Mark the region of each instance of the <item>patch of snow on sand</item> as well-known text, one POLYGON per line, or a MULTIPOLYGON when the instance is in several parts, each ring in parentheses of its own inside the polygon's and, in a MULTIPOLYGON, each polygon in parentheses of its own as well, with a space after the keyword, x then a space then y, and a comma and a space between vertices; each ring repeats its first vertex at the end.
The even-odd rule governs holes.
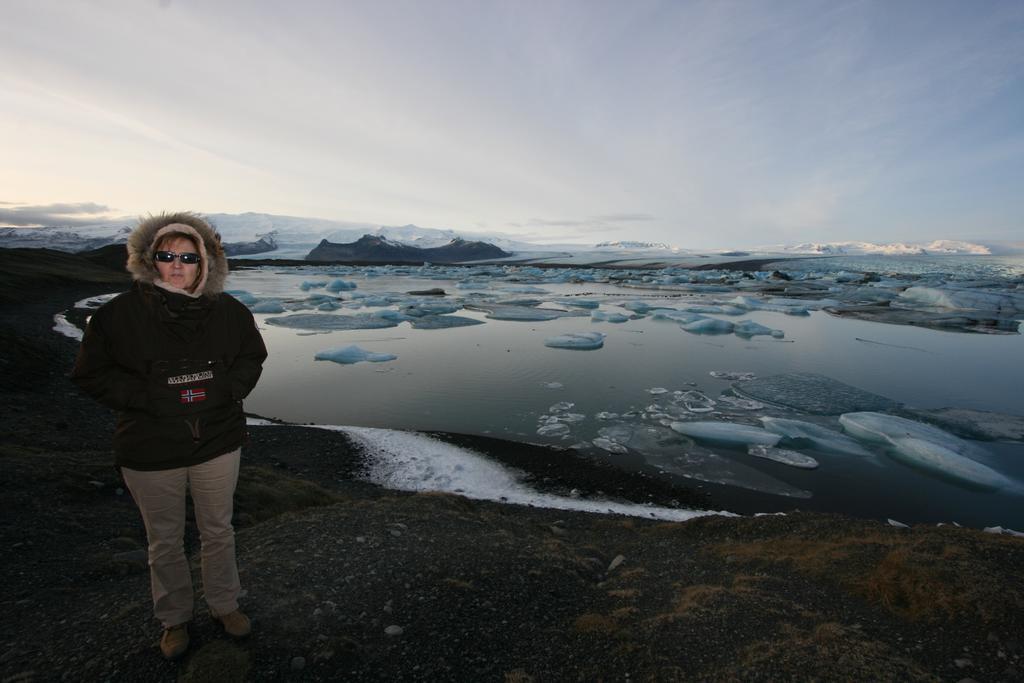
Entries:
POLYGON ((318 428, 343 432, 361 445, 371 461, 368 479, 374 483, 392 489, 412 491, 438 491, 458 494, 470 498, 556 509, 615 514, 675 521, 682 521, 713 514, 733 516, 733 513, 669 508, 595 500, 575 499, 537 492, 522 483, 521 476, 515 471, 488 460, 481 454, 417 433, 371 428, 317 425, 318 428))

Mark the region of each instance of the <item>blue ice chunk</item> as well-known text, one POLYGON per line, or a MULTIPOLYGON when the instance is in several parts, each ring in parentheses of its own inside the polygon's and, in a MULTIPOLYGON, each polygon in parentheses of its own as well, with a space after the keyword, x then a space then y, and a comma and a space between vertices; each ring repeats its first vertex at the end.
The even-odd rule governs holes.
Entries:
POLYGON ((577 333, 569 333, 545 339, 544 343, 546 347, 580 350, 594 350, 602 347, 606 335, 600 332, 581 332, 577 333))
POLYGON ((813 423, 804 421, 771 417, 761 417, 760 419, 766 429, 771 432, 782 436, 785 443, 799 446, 806 445, 822 451, 870 458, 872 454, 855 441, 841 433, 813 423))
POLYGON ((248 305, 255 304, 258 300, 254 295, 247 291, 243 290, 225 290, 225 293, 232 296, 242 303, 248 305))
POLYGON ((786 465, 803 469, 815 469, 820 465, 813 457, 791 450, 762 445, 752 445, 748 447, 748 453, 753 456, 772 460, 786 465))
POLYGON ((543 321, 552 320, 564 317, 575 317, 587 315, 582 311, 564 311, 552 309, 544 309, 527 306, 500 304, 494 304, 483 302, 473 304, 466 304, 465 309, 483 311, 488 319, 511 321, 543 321))
POLYGON ((284 313, 286 309, 284 307, 281 301, 272 299, 267 299, 265 300, 256 300, 252 303, 247 304, 250 310, 254 313, 274 314, 279 313, 284 313))
POLYGON ((347 281, 340 279, 335 279, 326 285, 326 290, 334 292, 354 290, 358 287, 355 282, 347 281))
POLYGON ((463 327, 484 324, 481 320, 462 316, 446 315, 430 315, 417 318, 411 318, 410 323, 413 328, 425 330, 446 329, 458 327, 463 327))
POLYGON ((651 319, 656 320, 668 320, 684 324, 700 320, 706 317, 698 313, 664 308, 659 308, 650 310, 651 319))
POLYGON ((327 287, 325 286, 329 283, 326 281, 304 281, 300 284, 300 288, 304 291, 309 291, 310 289, 327 287))
POLYGON ((596 310, 591 313, 591 318, 592 322, 599 322, 622 323, 626 322, 631 318, 623 314, 596 310))
POLYGON ((891 439, 892 448, 888 452, 891 457, 902 463, 947 480, 962 487, 984 491, 995 491, 1013 487, 1014 483, 1002 474, 942 444, 922 439, 905 437, 891 439))
POLYGON ((410 304, 403 307, 402 312, 409 316, 420 317, 430 315, 441 315, 455 312, 461 309, 462 305, 447 301, 432 301, 426 302, 410 304))
POLYGON ((728 334, 733 332, 735 327, 732 322, 715 318, 703 317, 691 322, 679 325, 685 331, 698 334, 728 334))
POLYGON ((590 309, 595 309, 599 307, 600 303, 599 301, 590 299, 574 298, 564 298, 562 299, 557 299, 553 302, 560 305, 590 309))
POLYGON ((384 362, 397 359, 397 355, 386 353, 378 353, 365 350, 356 345, 350 345, 350 346, 325 350, 315 353, 315 360, 325 360, 343 364, 352 364, 364 361, 373 362, 384 362))
POLYGON ((693 422, 672 422, 670 426, 672 430, 691 437, 699 441, 705 441, 727 445, 748 445, 757 444, 769 446, 774 446, 781 440, 781 436, 767 431, 759 427, 734 423, 705 421, 693 422))
POLYGON ((784 331, 770 328, 750 320, 742 320, 734 324, 734 333, 738 336, 748 338, 760 335, 771 336, 774 338, 784 338, 784 331))
POLYGON ((364 313, 353 315, 329 314, 297 314, 281 317, 266 319, 266 323, 282 327, 322 331, 350 330, 363 329, 377 329, 395 327, 398 323, 394 321, 364 313))

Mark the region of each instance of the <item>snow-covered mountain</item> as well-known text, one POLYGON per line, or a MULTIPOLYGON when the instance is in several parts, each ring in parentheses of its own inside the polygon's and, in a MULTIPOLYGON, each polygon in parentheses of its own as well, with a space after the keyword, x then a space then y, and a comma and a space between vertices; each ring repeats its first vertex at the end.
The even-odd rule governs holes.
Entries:
POLYGON ((795 245, 779 245, 762 249, 797 254, 842 255, 915 255, 938 254, 985 255, 993 253, 989 246, 964 241, 946 240, 936 240, 928 243, 886 243, 880 244, 868 242, 852 241, 821 243, 803 243, 795 245))
MULTIPOLYGON (((622 254, 660 252, 678 257, 698 252, 664 243, 635 240, 607 241, 596 244, 537 244, 524 241, 514 235, 492 232, 470 232, 413 225, 383 226, 375 224, 249 212, 240 214, 213 213, 205 216, 219 232, 225 244, 255 243, 265 239, 277 245, 277 249, 261 255, 273 258, 301 258, 324 239, 336 243, 351 243, 368 234, 405 245, 426 249, 441 247, 457 239, 490 243, 509 253, 539 253, 618 252, 622 254)), ((745 252, 802 255, 906 255, 929 254, 976 255, 1019 253, 1024 249, 1024 243, 975 242, 951 240, 935 240, 924 243, 876 243, 859 241, 809 242, 799 244, 762 246, 736 245, 705 251, 709 254, 731 253, 739 249, 745 252)), ((125 241, 137 219, 124 217, 93 225, 70 227, 0 228, 0 247, 41 247, 74 252, 83 251, 125 241)))
POLYGON ((681 251, 679 248, 663 243, 636 241, 606 241, 594 245, 594 248, 600 250, 659 250, 676 252, 681 251))

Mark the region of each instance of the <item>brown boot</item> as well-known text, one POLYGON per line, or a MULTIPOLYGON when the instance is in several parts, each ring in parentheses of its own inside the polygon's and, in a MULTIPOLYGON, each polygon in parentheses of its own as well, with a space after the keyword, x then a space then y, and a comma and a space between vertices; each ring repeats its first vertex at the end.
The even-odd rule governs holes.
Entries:
POLYGON ((166 659, 176 659, 182 655, 187 651, 189 644, 188 624, 184 623, 172 627, 166 628, 163 632, 160 642, 160 648, 163 655, 166 659))
POLYGON ((251 632, 251 621, 239 608, 234 611, 225 615, 220 615, 212 614, 213 618, 221 623, 226 633, 230 636, 237 638, 248 636, 251 632))

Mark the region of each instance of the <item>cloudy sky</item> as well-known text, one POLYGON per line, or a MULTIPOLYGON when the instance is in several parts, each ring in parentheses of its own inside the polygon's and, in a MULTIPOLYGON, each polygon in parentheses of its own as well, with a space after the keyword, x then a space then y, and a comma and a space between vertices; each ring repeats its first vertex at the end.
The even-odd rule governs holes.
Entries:
POLYGON ((104 218, 186 208, 208 213, 249 211, 394 225, 404 224, 512 234, 536 241, 585 242, 626 239, 666 242, 684 247, 744 246, 816 240, 1020 239, 1024 224, 1024 3, 1019 0, 821 1, 383 0, 206 2, 187 0, 3 0, 0 38, 0 225, 81 224, 104 218))

